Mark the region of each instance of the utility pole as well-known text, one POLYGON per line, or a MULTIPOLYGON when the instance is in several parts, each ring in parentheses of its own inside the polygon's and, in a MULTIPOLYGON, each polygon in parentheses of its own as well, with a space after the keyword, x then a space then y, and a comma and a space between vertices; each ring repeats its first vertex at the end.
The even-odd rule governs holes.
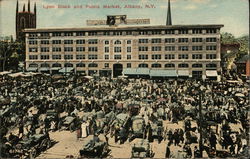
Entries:
POLYGON ((203 134, 202 129, 202 121, 203 123, 202 114, 202 98, 203 92, 204 91, 200 90, 201 92, 199 94, 199 130, 200 136, 199 143, 200 157, 201 159, 203 156, 203 144, 202 140, 203 142, 203 137, 202 132, 203 134))

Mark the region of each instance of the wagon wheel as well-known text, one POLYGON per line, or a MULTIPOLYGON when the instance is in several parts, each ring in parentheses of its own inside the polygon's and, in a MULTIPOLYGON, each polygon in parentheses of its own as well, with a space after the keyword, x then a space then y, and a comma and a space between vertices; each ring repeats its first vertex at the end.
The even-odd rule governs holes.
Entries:
POLYGON ((29 153, 29 158, 32 159, 36 157, 37 153, 36 149, 34 148, 32 148, 29 153))
POLYGON ((71 123, 69 127, 70 132, 73 132, 75 128, 74 123, 71 123))

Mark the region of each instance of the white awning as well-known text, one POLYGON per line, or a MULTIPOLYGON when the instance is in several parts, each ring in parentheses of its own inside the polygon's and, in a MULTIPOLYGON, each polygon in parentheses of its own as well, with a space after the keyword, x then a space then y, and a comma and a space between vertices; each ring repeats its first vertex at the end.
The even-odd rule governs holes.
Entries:
POLYGON ((63 69, 59 70, 59 72, 64 73, 69 73, 70 72, 75 68, 71 67, 64 67, 66 68, 61 68, 63 69))
POLYGON ((153 77, 177 77, 177 73, 176 70, 150 70, 150 76, 153 77))
POLYGON ((60 67, 52 67, 51 70, 60 70, 62 68, 60 67))
POLYGON ((178 76, 189 76, 189 70, 178 70, 178 76))
POLYGON ((147 68, 137 68, 136 73, 139 75, 149 75, 150 70, 147 68))
POLYGON ((207 70, 206 72, 206 76, 211 77, 217 77, 218 75, 217 71, 215 70, 207 70))
POLYGON ((31 67, 27 68, 27 71, 37 71, 39 69, 36 67, 31 67))
POLYGON ((51 69, 48 67, 42 67, 41 66, 40 71, 49 71, 51 69))
POLYGON ((137 73, 135 68, 126 68, 123 70, 123 74, 126 75, 136 75, 137 73))

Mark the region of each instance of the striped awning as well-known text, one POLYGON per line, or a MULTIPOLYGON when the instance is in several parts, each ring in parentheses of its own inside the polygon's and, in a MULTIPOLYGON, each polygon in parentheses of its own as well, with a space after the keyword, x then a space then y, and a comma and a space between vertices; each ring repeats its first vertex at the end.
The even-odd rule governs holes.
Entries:
POLYGON ((136 71, 137 75, 149 75, 150 71, 150 69, 146 68, 137 68, 136 71))

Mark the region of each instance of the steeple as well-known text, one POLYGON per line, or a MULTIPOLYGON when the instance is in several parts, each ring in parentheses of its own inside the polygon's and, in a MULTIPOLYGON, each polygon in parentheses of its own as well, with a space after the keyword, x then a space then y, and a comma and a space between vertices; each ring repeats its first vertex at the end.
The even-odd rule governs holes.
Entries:
POLYGON ((17 0, 16 9, 16 13, 18 13, 19 5, 18 0, 17 0))
POLYGON ((30 12, 30 0, 28 0, 28 12, 30 12))
POLYGON ((25 3, 23 6, 23 12, 25 12, 25 3))
POLYGON ((36 16, 36 2, 34 5, 34 12, 36 16))
POLYGON ((167 16, 167 20, 166 25, 172 25, 171 12, 170 0, 168 0, 168 7, 167 16))

